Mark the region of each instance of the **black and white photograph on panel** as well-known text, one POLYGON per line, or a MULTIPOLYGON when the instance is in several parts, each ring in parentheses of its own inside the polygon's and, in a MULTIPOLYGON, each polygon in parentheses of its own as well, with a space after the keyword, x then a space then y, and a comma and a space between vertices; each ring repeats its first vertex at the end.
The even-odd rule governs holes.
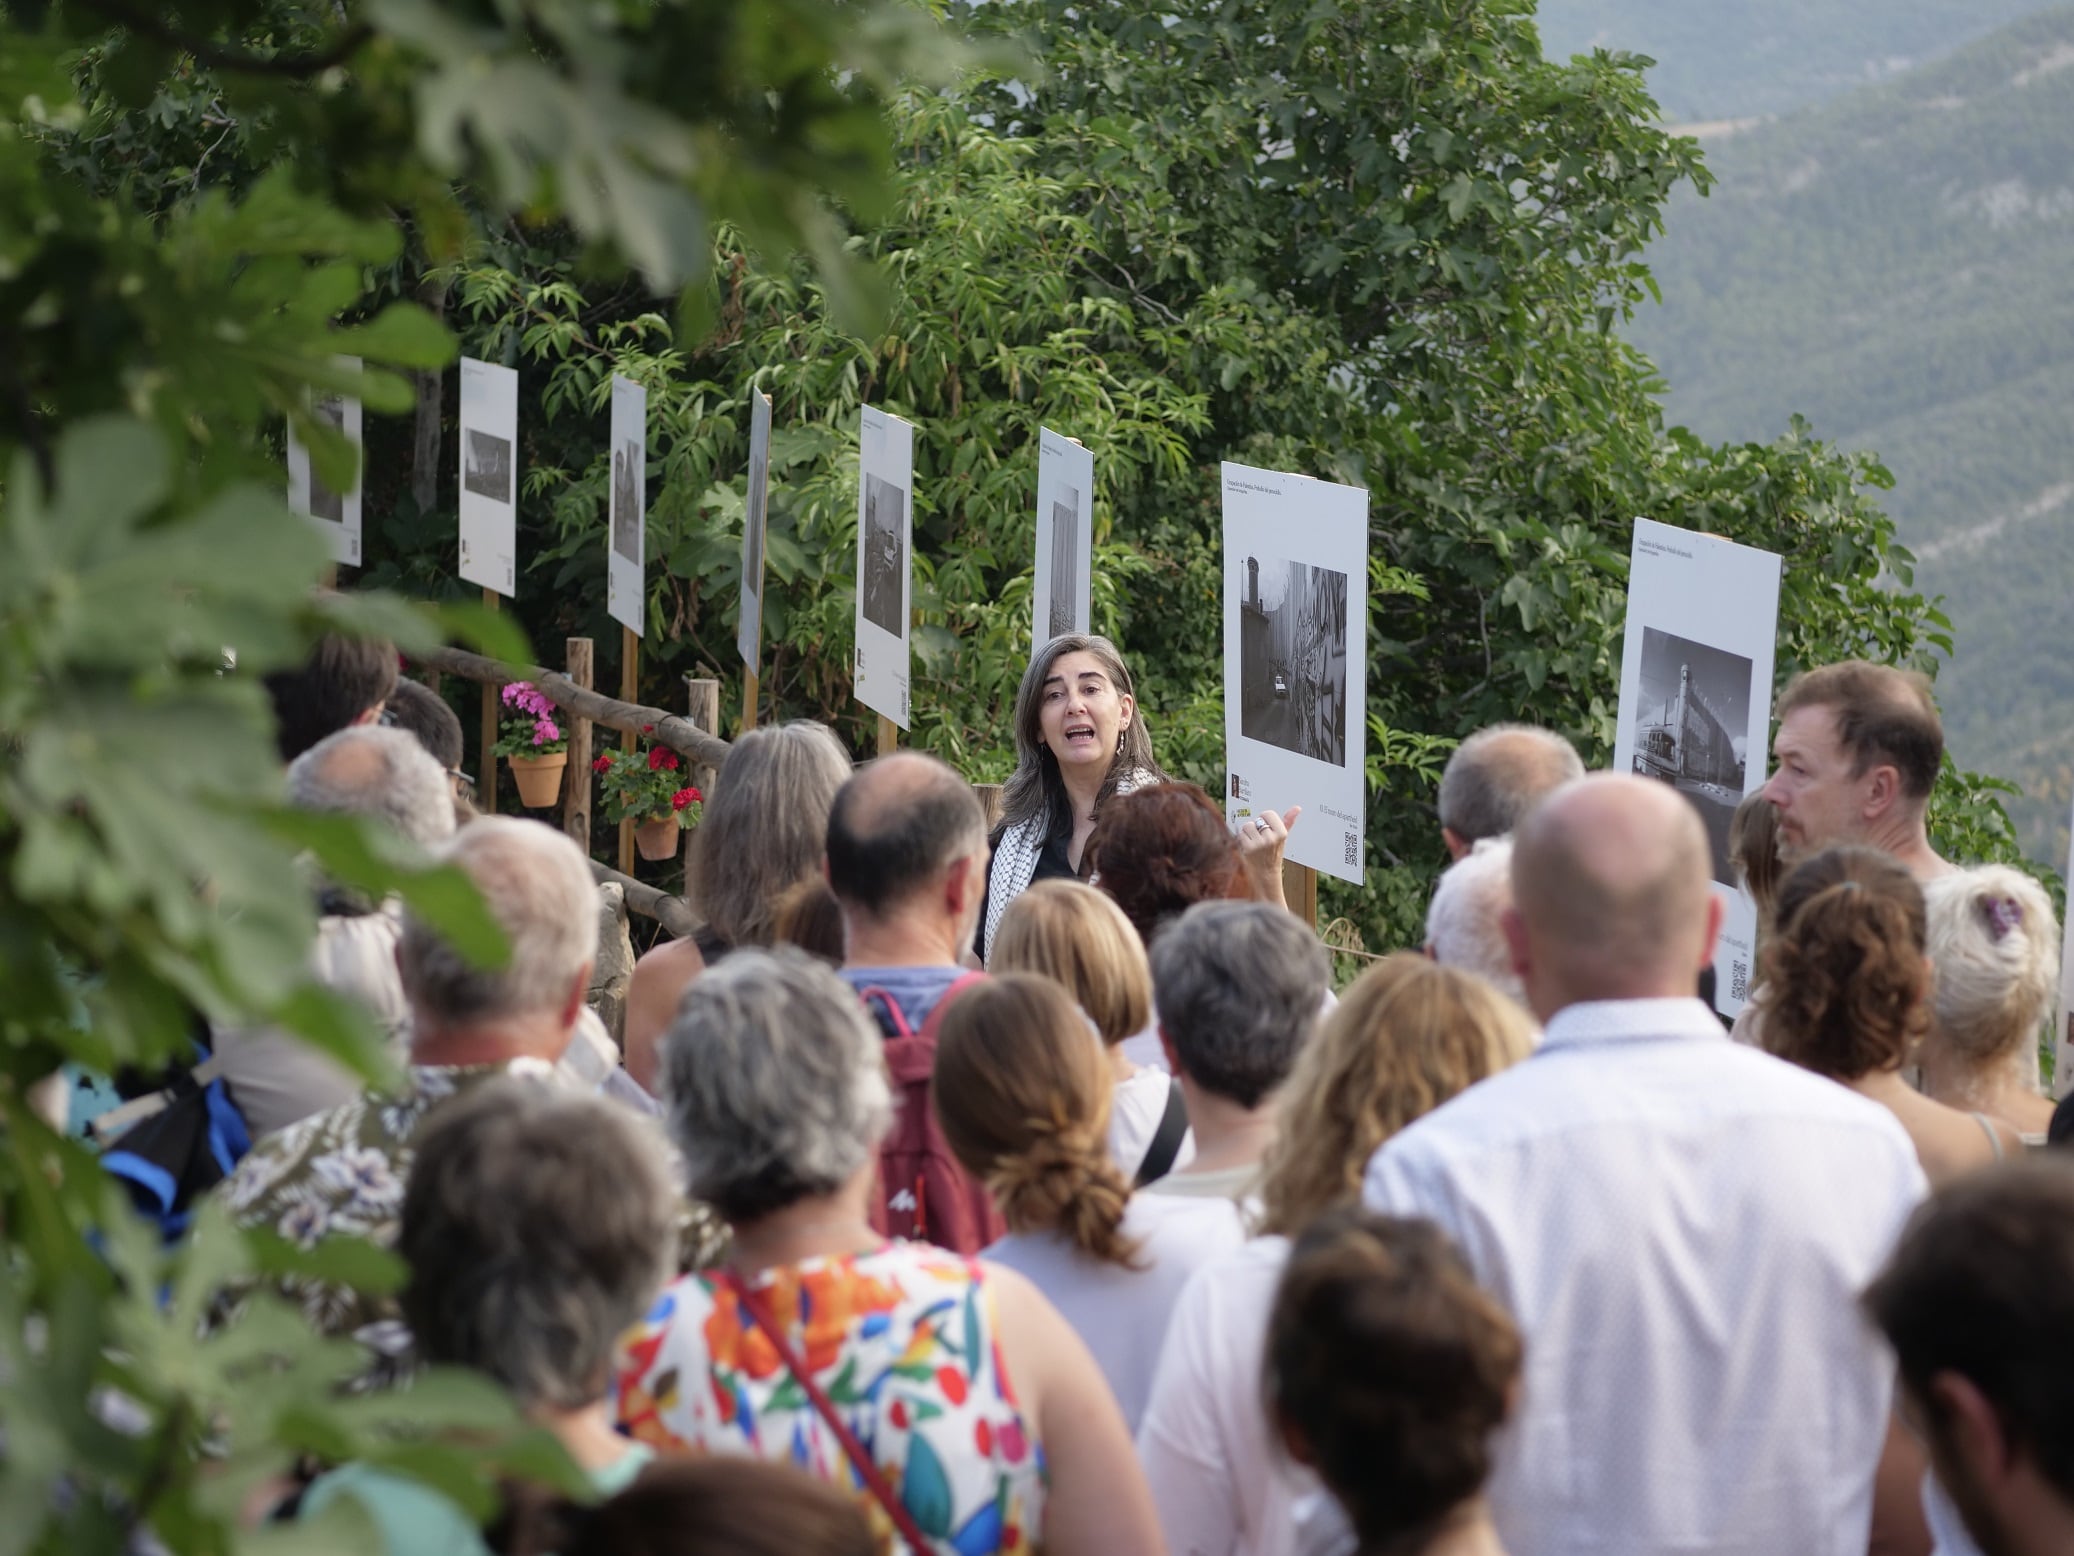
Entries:
POLYGON ((1225 463, 1221 466, 1226 817, 1235 828, 1258 824, 1264 813, 1295 814, 1284 858, 1358 886, 1366 871, 1365 664, 1368 597, 1368 493, 1360 488, 1298 474, 1225 463))
POLYGON ((1032 601, 1033 653, 1059 635, 1091 632, 1091 590, 1094 477, 1093 453, 1081 443, 1048 427, 1040 427, 1032 601))
MULTIPOLYGON (((344 495, 330 489, 313 467, 310 476, 309 512, 312 518, 335 524, 344 524, 344 495)), ((346 407, 342 396, 328 395, 317 398, 312 407, 313 418, 338 431, 344 432, 346 407)))
POLYGON ((865 405, 859 409, 853 688, 858 701, 903 729, 910 728, 912 646, 910 614, 907 607, 912 538, 910 499, 914 481, 914 426, 896 415, 865 405))
POLYGON ((768 515, 772 411, 770 395, 758 391, 750 393, 751 419, 745 497, 737 645, 747 670, 753 675, 760 675, 761 622, 765 564, 765 544, 768 515))
POLYGON ((907 559, 905 547, 905 489, 882 477, 867 474, 864 478, 864 528, 859 540, 863 548, 862 610, 867 621, 895 637, 903 634, 904 588, 907 577, 907 559))
POLYGON ((517 574, 516 537, 516 442, 518 422, 518 378, 514 370, 465 356, 460 363, 458 551, 460 577, 507 597, 515 597, 517 574))
POLYGON ((512 500, 512 440, 481 429, 468 429, 464 435, 464 485, 469 492, 499 504, 510 504, 512 500))
POLYGON ((612 450, 609 508, 609 543, 606 558, 608 615, 638 636, 645 633, 647 602, 644 562, 646 545, 645 532, 647 427, 645 386, 616 373, 611 380, 609 445, 612 450))
POLYGON ((1714 880, 1730 883, 1729 834, 1733 816, 1746 790, 1750 691, 1753 666, 1749 658, 1647 626, 1642 634, 1641 700, 1630 758, 1632 772, 1670 784, 1695 805, 1708 829, 1714 880))
POLYGON ((1346 573, 1283 558, 1248 555, 1245 559, 1241 646, 1241 729, 1244 736, 1335 766, 1345 766, 1347 744, 1348 580, 1346 573))
MULTIPOLYGON (((312 520, 334 563, 349 566, 361 566, 362 490, 359 468, 363 454, 363 406, 358 396, 345 389, 311 389, 309 404, 312 421, 339 434, 353 451, 355 476, 352 485, 343 491, 329 487, 317 470, 311 451, 298 433, 296 419, 290 418, 286 430, 286 465, 289 509, 312 520)), ((357 382, 363 369, 360 358, 340 355, 332 359, 333 368, 357 382)))
POLYGON ((625 441, 614 451, 613 462, 614 497, 612 519, 612 541, 614 552, 629 562, 639 562, 641 558, 641 510, 636 488, 636 479, 641 453, 639 445, 625 441))
POLYGON ((1717 1012, 1732 1018, 1741 1010, 1755 977, 1757 906, 1731 875, 1727 841, 1736 807, 1766 782, 1781 567, 1781 557, 1716 536, 1637 517, 1632 536, 1612 766, 1618 772, 1670 784, 1692 804, 1708 832, 1713 896, 1722 908, 1722 925, 1714 953, 1714 1001, 1717 1012))
POLYGON ((1081 552, 1079 492, 1067 486, 1052 505, 1051 584, 1047 627, 1050 638, 1075 631, 1074 603, 1079 596, 1082 585, 1078 575, 1081 552))

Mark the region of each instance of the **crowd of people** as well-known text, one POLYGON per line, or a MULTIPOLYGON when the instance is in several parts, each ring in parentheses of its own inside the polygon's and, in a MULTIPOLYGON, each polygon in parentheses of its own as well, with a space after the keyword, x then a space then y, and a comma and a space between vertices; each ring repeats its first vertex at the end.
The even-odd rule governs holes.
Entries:
MULTIPOLYGON (((1503 725, 1462 740, 1439 783, 1436 875, 1423 947, 1378 956, 1336 990, 1333 958, 1281 891, 1294 809, 1229 824, 1215 799, 1163 773, 1125 661, 1104 638, 1061 636, 1035 655, 1012 710, 1017 765, 992 824, 971 784, 934 757, 906 751, 858 767, 819 725, 760 728, 735 743, 696 835, 686 884, 704 928, 640 959, 617 1042, 589 1006, 601 911, 589 861, 562 832, 467 806, 458 723, 377 645, 336 638, 272 685, 292 805, 377 820, 467 875, 511 948, 484 968, 407 910, 320 881, 312 976, 368 1011, 401 1065, 401 1083, 373 1089, 284 1032, 215 1031, 207 1064, 254 1137, 216 1193, 239 1221, 309 1248, 346 1235, 396 1249, 410 1274, 391 1297, 298 1276, 282 1283, 313 1329, 366 1347, 361 1389, 401 1388, 430 1363, 481 1371, 559 1442, 593 1494, 575 1501, 512 1483, 486 1528, 399 1468, 322 1464, 253 1511, 281 1523, 357 1500, 392 1553, 498 1551, 1117 1556, 1749 1556, 2074 1551, 2074 1160, 2060 1156, 2038 1056, 2058 987, 2052 901, 2021 872, 1941 860, 1925 825, 1943 737, 1923 681, 1862 662, 1809 670, 1781 696, 1774 776, 1737 816, 1731 849, 1761 916, 1756 983, 1733 1032, 1701 993, 1723 917, 1703 821, 1671 785, 1586 768, 1559 732, 1503 725)), ((252 1293, 227 1290, 210 1322, 238 1324, 252 1293)))

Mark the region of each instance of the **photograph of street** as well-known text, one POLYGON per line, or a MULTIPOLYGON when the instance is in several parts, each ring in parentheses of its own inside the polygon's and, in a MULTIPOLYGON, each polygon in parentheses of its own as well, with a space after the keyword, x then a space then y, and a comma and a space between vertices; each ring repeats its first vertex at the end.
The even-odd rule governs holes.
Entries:
POLYGON ((1714 880, 1733 885, 1729 862, 1729 832, 1734 812, 1743 797, 1752 660, 1652 628, 1644 628, 1640 671, 1641 703, 1631 758, 1632 772, 1671 784, 1693 803, 1708 828, 1714 880))
POLYGON ((906 563, 903 539, 904 489, 876 475, 865 476, 865 521, 859 544, 863 547, 862 611, 866 619, 890 635, 904 636, 903 612, 906 563))
POLYGON ((639 563, 641 559, 639 505, 636 488, 641 452, 638 445, 628 441, 613 453, 612 521, 612 545, 617 554, 630 562, 639 563))
POLYGON ((1049 584, 1048 630, 1050 636, 1054 637, 1075 631, 1075 606, 1083 585, 1079 576, 1080 537, 1078 507, 1079 493, 1072 487, 1060 487, 1060 497, 1052 503, 1051 564, 1049 584))
POLYGON ((472 427, 466 431, 464 477, 467 490, 477 495, 502 504, 509 504, 512 499, 512 444, 510 440, 472 427))
POLYGON ((1241 734, 1334 766, 1345 766, 1347 747, 1347 638, 1348 576, 1344 573, 1285 559, 1248 556, 1241 580, 1241 734))

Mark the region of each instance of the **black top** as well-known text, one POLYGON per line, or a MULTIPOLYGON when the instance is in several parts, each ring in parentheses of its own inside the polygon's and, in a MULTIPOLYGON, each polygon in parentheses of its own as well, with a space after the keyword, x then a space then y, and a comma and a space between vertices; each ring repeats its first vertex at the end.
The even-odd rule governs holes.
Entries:
MULTIPOLYGON (((1080 878, 1069 862, 1070 832, 1055 833, 1045 843, 1035 863, 1032 882, 1060 878, 1080 878)), ((975 932, 975 948, 983 965, 989 952, 985 939, 991 892, 991 866, 990 862, 975 932)), ((1006 827, 995 830, 989 839, 990 852, 998 846, 1006 827)))

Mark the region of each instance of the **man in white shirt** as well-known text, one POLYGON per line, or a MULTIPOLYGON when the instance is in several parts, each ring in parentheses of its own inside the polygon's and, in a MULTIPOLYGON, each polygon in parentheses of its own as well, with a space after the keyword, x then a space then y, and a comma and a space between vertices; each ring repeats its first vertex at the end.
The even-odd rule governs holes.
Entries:
MULTIPOLYGON (((1863 1556, 1874 1521, 1874 1482, 1889 1430, 1893 1362, 1854 1300, 1891 1249, 1925 1184, 1906 1135, 1890 1114, 1840 1086, 1732 1042, 1691 991, 1719 932, 1705 831, 1694 809, 1662 783, 1602 774, 1563 787, 1526 818, 1516 837, 1507 939, 1545 1043, 1531 1059, 1467 1091, 1385 1143, 1368 1167, 1363 1199, 1378 1211, 1431 1218, 1458 1240, 1484 1286, 1508 1306, 1527 1343, 1523 1396, 1489 1495, 1510 1556, 1863 1556)), ((1911 1484, 1893 1511, 1921 1539, 1911 1484)))

